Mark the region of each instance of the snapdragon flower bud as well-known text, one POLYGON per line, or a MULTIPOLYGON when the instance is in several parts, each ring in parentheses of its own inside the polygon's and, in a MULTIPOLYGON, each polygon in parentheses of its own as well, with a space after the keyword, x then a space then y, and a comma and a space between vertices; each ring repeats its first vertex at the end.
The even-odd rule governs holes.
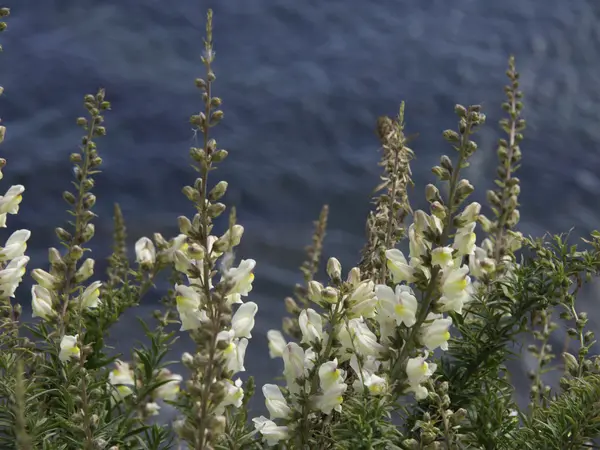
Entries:
POLYGON ((332 281, 339 280, 341 277, 341 271, 342 269, 341 264, 337 258, 333 257, 332 257, 328 259, 327 268, 327 273, 331 279, 332 281))

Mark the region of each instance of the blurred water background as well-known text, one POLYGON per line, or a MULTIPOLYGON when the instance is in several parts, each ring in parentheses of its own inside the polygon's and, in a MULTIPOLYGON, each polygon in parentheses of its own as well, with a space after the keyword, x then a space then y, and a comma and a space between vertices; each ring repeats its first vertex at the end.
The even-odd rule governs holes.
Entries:
MULTIPOLYGON (((193 212, 180 190, 193 182, 196 173, 189 167, 188 148, 195 142, 188 117, 201 108, 201 98, 192 81, 205 73, 200 61, 206 9, 214 8, 216 94, 224 99, 225 121, 214 131, 218 142, 231 155, 212 177, 230 182, 226 202, 237 206, 239 221, 246 231, 237 256, 258 260, 252 299, 260 308, 246 360, 247 374, 255 374, 259 386, 281 373, 281 361, 268 359, 266 331, 279 327, 285 311, 282 300, 301 279, 299 268, 321 206, 327 202, 331 210, 324 255, 338 257, 346 270, 358 262, 372 189, 378 182, 378 145, 374 130, 378 115, 396 115, 401 101, 406 100, 407 132, 421 134, 411 147, 415 150, 413 208, 425 208, 424 185, 434 179, 430 169, 443 153, 453 153, 441 136, 442 129, 455 128, 454 104, 482 103, 489 120, 476 139, 480 146, 466 175, 477 188, 473 199, 485 204, 485 192, 495 174, 496 146, 508 55, 515 54, 525 96, 526 138, 522 146, 523 155, 520 229, 527 235, 574 230, 573 237, 585 235, 600 224, 600 3, 596 0, 478 0, 374 0, 370 1, 260 0, 201 1, 115 0, 4 0, 12 10, 8 31, 0 37, 5 50, 0 57, 0 83, 6 90, 0 101, 0 115, 8 130, 1 156, 8 160, 2 191, 17 183, 26 187, 20 214, 9 218, 8 229, 31 228, 29 268, 47 267, 47 247, 58 245, 53 230, 68 219, 60 193, 70 187, 71 167, 67 156, 77 148, 81 133, 74 120, 83 113, 82 96, 104 86, 113 109, 105 115, 108 135, 98 141, 104 171, 97 177, 96 234, 93 247, 99 272, 110 252, 113 202, 120 202, 127 222, 131 248, 136 239, 159 231, 168 238, 177 234, 176 216, 193 212)), ((150 317, 163 291, 159 289, 128 314, 111 336, 122 352, 144 336, 134 316, 150 317)), ((592 329, 598 329, 597 284, 586 290, 582 308, 590 313, 592 329)), ((18 291, 29 312, 29 278, 18 291)), ((172 355, 176 358, 191 346, 185 335, 172 355)), ((251 405, 263 409, 260 390, 251 405)), ((558 332, 554 344, 560 346, 565 335, 558 332)), ((522 397, 527 395, 527 383, 520 383, 522 397)), ((525 373, 527 360, 516 372, 525 373)))

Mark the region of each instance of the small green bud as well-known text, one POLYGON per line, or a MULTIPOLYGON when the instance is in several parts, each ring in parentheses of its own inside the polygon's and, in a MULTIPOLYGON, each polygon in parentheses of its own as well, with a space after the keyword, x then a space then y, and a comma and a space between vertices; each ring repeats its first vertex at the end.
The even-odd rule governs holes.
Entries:
POLYGON ((210 121, 210 126, 215 125, 221 121, 224 115, 224 114, 222 110, 217 110, 211 114, 210 121))
POLYGON ((327 287, 321 291, 321 295, 323 300, 328 303, 333 304, 337 303, 339 299, 339 293, 335 288, 331 287, 327 287))
POLYGON ((55 231, 59 239, 66 242, 71 240, 72 236, 68 231, 60 227, 56 227, 55 231))
POLYGON ((204 149, 193 147, 191 148, 190 149, 190 155, 193 160, 200 163, 206 161, 206 154, 204 150, 204 149))
POLYGON ((457 104, 454 109, 455 113, 456 114, 460 117, 462 118, 466 117, 467 111, 465 107, 459 104, 457 104))
POLYGON ((217 183, 209 193, 208 197, 210 201, 216 201, 223 197, 227 189, 228 185, 229 184, 225 181, 219 181, 221 182, 217 183))
POLYGON ((443 131, 443 135, 444 139, 451 143, 459 143, 460 141, 460 135, 455 131, 450 129, 443 131))
POLYGON ((196 87, 200 89, 205 90, 207 86, 205 81, 203 79, 199 78, 198 77, 195 81, 195 83, 196 87))
POLYGON ((87 223, 82 233, 82 237, 85 243, 92 239, 95 233, 95 227, 93 223, 87 223))
POLYGON ((211 161, 217 163, 222 161, 228 156, 228 152, 223 149, 221 149, 213 153, 211 157, 211 161))
POLYGON ((432 168, 432 172, 442 181, 446 181, 450 179, 450 175, 449 172, 445 169, 439 166, 435 166, 432 168))
POLYGON ((297 314, 300 312, 300 308, 294 300, 294 299, 290 297, 286 297, 284 300, 285 308, 286 306, 286 311, 290 314, 297 314))
POLYGON ((195 202, 200 199, 199 198, 199 194, 197 190, 190 186, 185 186, 182 190, 183 193, 189 201, 195 202))
POLYGON ((83 205, 86 209, 90 209, 91 208, 95 205, 96 201, 96 196, 90 193, 86 193, 83 200, 83 205))
POLYGON ((219 216, 225 211, 226 207, 227 206, 222 203, 214 203, 209 206, 207 211, 209 216, 212 218, 215 218, 219 216))
POLYGON ((63 198, 68 204, 73 205, 75 204, 76 200, 75 196, 71 193, 68 191, 64 191, 63 194, 63 198))
POLYGON ((431 203, 436 201, 440 201, 441 200, 439 191, 437 187, 433 184, 429 184, 426 186, 425 193, 427 201, 431 203))
POLYGON ((333 257, 330 257, 327 263, 327 269, 326 269, 329 276, 333 281, 340 280, 341 278, 341 264, 337 258, 333 257))
POLYGON ((69 253, 69 257, 74 261, 78 261, 83 255, 83 250, 79 245, 75 245, 73 246, 72 246, 69 253))

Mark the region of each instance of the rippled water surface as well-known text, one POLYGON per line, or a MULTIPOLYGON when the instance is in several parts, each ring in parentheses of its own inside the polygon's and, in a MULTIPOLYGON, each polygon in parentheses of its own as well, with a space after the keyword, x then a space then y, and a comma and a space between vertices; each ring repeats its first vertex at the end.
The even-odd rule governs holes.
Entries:
MULTIPOLYGON (((523 144, 521 231, 533 234, 566 231, 575 225, 574 236, 584 235, 600 225, 600 2, 595 0, 411 1, 404 0, 344 1, 253 0, 220 2, 107 0, 103 1, 5 0, 12 9, 8 32, 1 34, 0 83, 6 91, 0 102, 0 114, 8 129, 2 156, 9 160, 2 189, 18 183, 27 187, 20 214, 9 219, 9 229, 31 228, 30 267, 46 267, 46 248, 57 244, 53 229, 67 219, 60 193, 70 187, 69 153, 76 150, 80 134, 74 119, 83 113, 82 96, 104 86, 114 109, 105 115, 108 135, 97 143, 105 164, 97 182, 96 258, 100 260, 110 254, 112 202, 120 202, 128 223, 131 242, 157 231, 168 237, 177 233, 176 216, 193 213, 180 188, 195 179, 188 160, 188 147, 195 142, 188 117, 202 106, 193 79, 204 74, 200 58, 206 8, 214 8, 216 93, 224 99, 225 121, 215 131, 219 144, 230 151, 230 157, 214 175, 231 183, 226 201, 237 206, 239 222, 247 229, 238 256, 258 260, 255 285, 251 298, 261 306, 245 366, 261 384, 281 373, 280 361, 268 360, 266 330, 279 326, 284 310, 282 299, 300 279, 298 268, 322 204, 329 203, 331 210, 325 255, 338 257, 346 268, 358 262, 371 190, 378 183, 378 142, 373 132, 378 115, 396 115, 400 100, 406 100, 407 131, 421 134, 412 145, 418 158, 413 168, 418 188, 412 194, 413 206, 424 207, 423 186, 434 179, 429 170, 443 152, 451 153, 441 136, 441 130, 454 127, 453 104, 482 103, 489 121, 478 137, 479 148, 467 176, 477 188, 474 199, 484 203, 496 162, 495 150, 508 54, 515 53, 526 98, 527 137, 523 144)), ((129 344, 142 337, 134 315, 148 317, 157 305, 158 293, 128 315, 113 335, 115 344, 129 344)), ((597 329, 600 318, 595 289, 587 289, 585 307, 597 329)), ((190 344, 183 338, 175 356, 190 344)), ((28 303, 28 284, 20 289, 28 303)))

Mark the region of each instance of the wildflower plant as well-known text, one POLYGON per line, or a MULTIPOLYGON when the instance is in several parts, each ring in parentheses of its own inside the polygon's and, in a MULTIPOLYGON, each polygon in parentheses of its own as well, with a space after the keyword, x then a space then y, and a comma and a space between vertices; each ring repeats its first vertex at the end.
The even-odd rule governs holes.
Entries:
MULTIPOLYGON (((383 175, 367 223, 366 241, 358 266, 344 269, 336 257, 326 258, 327 279, 318 281, 329 209, 322 209, 302 270, 304 284, 295 286, 294 296, 284 299, 288 315, 281 329, 267 332, 269 356, 281 359, 281 376, 258 388, 265 401, 266 416, 250 412, 247 404, 256 388, 252 377, 245 375, 245 356, 261 304, 252 297, 255 259, 238 257, 236 250, 244 234, 234 209, 224 204, 228 183, 211 175, 229 155, 217 146, 213 130, 224 117, 215 89, 212 11, 208 13, 202 59, 206 75, 194 81, 202 99, 200 111, 189 119, 202 144, 189 150, 197 178, 182 189, 194 212, 177 219, 179 234, 166 239, 159 233, 138 239, 133 246, 134 261, 130 261, 125 220, 117 203, 114 208, 114 243, 107 273, 97 273, 88 246, 94 235, 95 177, 103 163, 96 143, 106 132, 103 116, 111 110, 104 89, 83 98, 87 116, 76 119, 84 132, 79 151, 69 156, 73 167, 73 190, 63 192, 70 220, 55 230, 60 248, 49 248, 47 266, 28 270, 26 253, 30 230, 10 230, 10 216, 19 213, 25 186, 10 186, 0 198, 0 226, 8 231, 0 251, 0 447, 20 449, 244 449, 576 449, 589 447, 600 432, 600 358, 594 355, 594 334, 575 302, 584 284, 597 275, 600 267, 600 231, 583 240, 585 249, 567 243, 569 236, 524 237, 518 230, 520 182, 517 176, 525 125, 519 79, 513 59, 509 59, 506 114, 500 124, 507 137, 499 140, 496 188, 487 192, 487 207, 471 200, 475 188, 464 175, 477 148, 476 133, 487 121, 480 105, 455 106, 456 128, 442 133, 451 150, 432 170, 435 179, 423 189, 428 209, 413 211, 408 197, 414 153, 405 134, 405 106, 402 102, 397 118, 380 117, 376 131, 381 143, 383 175), (105 344, 111 330, 126 310, 139 304, 164 272, 170 283, 152 327, 142 320, 146 340, 135 346, 130 357, 116 353, 105 344), (532 337, 538 344, 528 347, 539 363, 530 376, 530 404, 518 406, 515 400, 516 384, 506 367, 522 340, 532 337), (166 354, 181 334, 188 335, 194 346, 180 357, 186 373, 174 373, 166 354), (572 342, 557 358, 549 344, 552 332, 564 324, 572 342), (25 320, 18 286, 26 275, 35 280, 29 296, 33 320, 25 320), (177 410, 177 419, 168 425, 152 419, 167 403, 177 410), (559 386, 547 386, 546 372, 562 372, 559 386)), ((0 18, 9 17, 9 9, 0 8, 0 18)), ((7 130, 0 124, 0 145, 7 130)))

